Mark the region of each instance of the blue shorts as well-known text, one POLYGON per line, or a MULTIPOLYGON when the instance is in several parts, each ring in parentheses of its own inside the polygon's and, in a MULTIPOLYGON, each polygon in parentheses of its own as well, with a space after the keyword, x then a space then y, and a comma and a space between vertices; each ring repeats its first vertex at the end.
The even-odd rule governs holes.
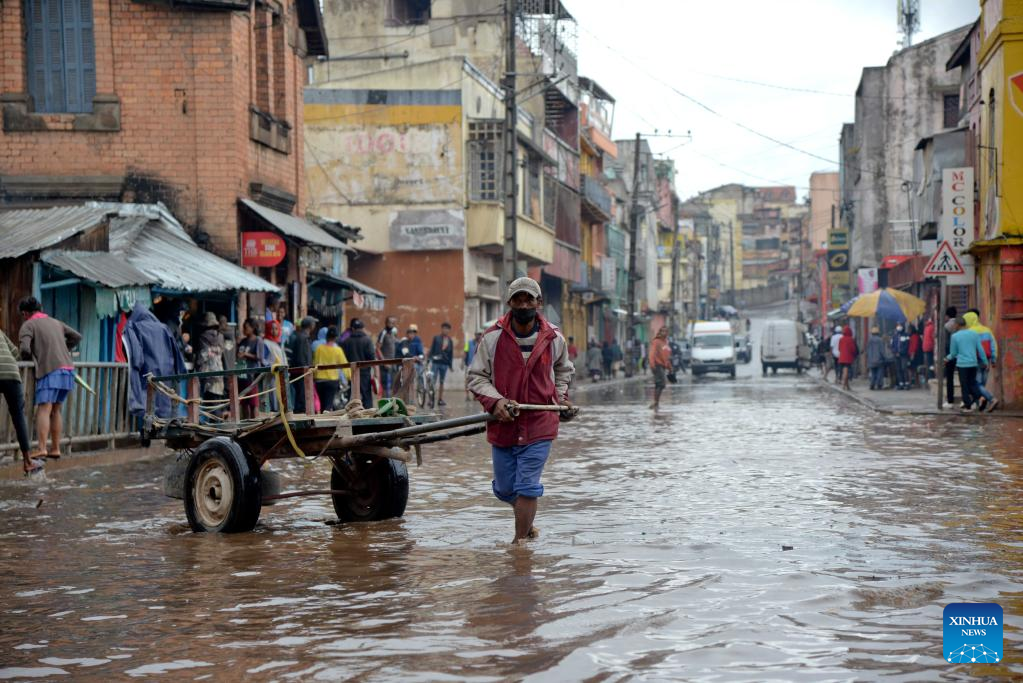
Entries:
POLYGON ((435 363, 433 367, 439 383, 443 384, 450 366, 445 364, 435 363))
POLYGON ((66 400, 68 393, 74 388, 74 371, 64 368, 60 368, 49 373, 36 381, 34 398, 35 405, 46 404, 61 404, 66 400))
POLYGON ((494 494, 501 501, 512 504, 519 495, 535 499, 543 495, 543 486, 539 483, 542 472, 550 453, 552 441, 540 441, 524 446, 502 447, 492 446, 492 456, 494 475, 492 486, 494 494))

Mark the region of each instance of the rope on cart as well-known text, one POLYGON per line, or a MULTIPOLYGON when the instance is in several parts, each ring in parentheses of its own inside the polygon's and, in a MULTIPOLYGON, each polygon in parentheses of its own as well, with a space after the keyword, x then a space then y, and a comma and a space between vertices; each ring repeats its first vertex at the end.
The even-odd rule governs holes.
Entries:
MULTIPOLYGON (((281 383, 275 380, 274 385, 278 400, 279 412, 282 423, 289 442, 295 452, 302 458, 308 460, 307 456, 299 446, 292 432, 291 427, 284 410, 284 399, 281 390, 281 383)), ((284 368, 288 367, 278 363, 271 367, 271 372, 280 372, 279 368, 284 368)))

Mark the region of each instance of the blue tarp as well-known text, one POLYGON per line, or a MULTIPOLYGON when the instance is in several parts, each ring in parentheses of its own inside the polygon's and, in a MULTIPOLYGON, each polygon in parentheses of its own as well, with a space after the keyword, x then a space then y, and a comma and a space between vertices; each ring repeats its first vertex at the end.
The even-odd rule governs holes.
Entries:
MULTIPOLYGON (((152 374, 156 376, 184 373, 186 368, 179 349, 167 327, 140 303, 136 303, 135 307, 124 330, 123 339, 129 355, 129 412, 133 415, 141 415, 145 413, 147 393, 145 375, 152 374)), ((170 399, 162 394, 157 394, 155 406, 156 413, 159 417, 168 418, 172 413, 170 399)))

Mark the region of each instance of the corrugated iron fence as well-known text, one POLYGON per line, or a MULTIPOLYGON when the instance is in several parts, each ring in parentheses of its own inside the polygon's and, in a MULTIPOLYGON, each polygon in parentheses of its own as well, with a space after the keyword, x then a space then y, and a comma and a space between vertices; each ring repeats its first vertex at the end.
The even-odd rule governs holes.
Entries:
MULTIPOLYGON (((63 406, 63 428, 62 451, 83 450, 86 444, 113 447, 115 440, 127 438, 137 433, 133 428, 135 420, 129 417, 127 409, 128 381, 129 376, 127 363, 75 363, 75 371, 79 378, 94 390, 94 394, 77 385, 63 406)), ((26 417, 35 448, 35 434, 33 414, 34 378, 33 363, 20 362, 19 366, 25 391, 26 417)), ((13 424, 5 404, 0 419, 0 454, 19 450, 13 424)))

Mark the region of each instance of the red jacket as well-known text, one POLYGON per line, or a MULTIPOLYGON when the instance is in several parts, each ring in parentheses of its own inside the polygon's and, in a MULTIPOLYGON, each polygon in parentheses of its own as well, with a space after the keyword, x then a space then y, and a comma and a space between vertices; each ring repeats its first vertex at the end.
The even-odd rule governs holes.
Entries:
POLYGON ((934 330, 935 328, 933 320, 928 320, 924 328, 922 342, 922 350, 926 353, 933 352, 935 344, 934 330))
MULTIPOLYGON (((466 385, 487 412, 492 412, 497 402, 502 398, 528 404, 557 404, 567 397, 568 385, 574 372, 572 362, 568 357, 567 344, 560 331, 538 315, 540 329, 528 361, 524 361, 516 338, 511 329, 510 312, 485 332, 467 374, 466 385)), ((487 442, 499 447, 523 446, 540 441, 553 440, 558 435, 559 415, 551 411, 523 411, 515 421, 506 423, 494 421, 487 424, 487 442)))
POLYGON ((852 331, 849 326, 845 326, 843 330, 843 335, 839 343, 839 357, 838 362, 841 364, 853 364, 858 353, 858 348, 855 340, 852 335, 852 331))

